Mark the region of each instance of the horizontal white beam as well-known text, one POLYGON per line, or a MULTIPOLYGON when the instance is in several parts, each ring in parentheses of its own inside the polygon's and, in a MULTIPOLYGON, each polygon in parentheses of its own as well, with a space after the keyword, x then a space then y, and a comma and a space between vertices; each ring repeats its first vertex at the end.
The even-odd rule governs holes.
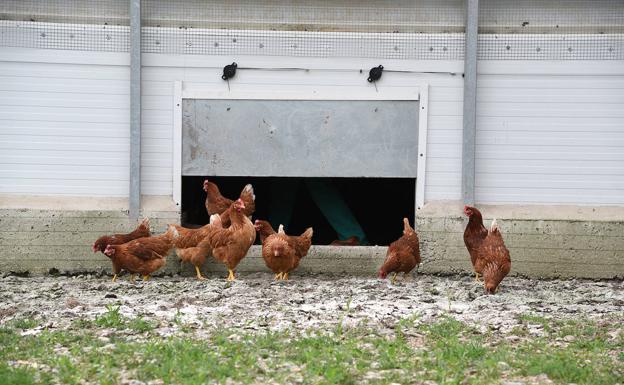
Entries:
POLYGON ((295 89, 291 86, 281 86, 277 85, 269 90, 249 90, 247 89, 217 90, 213 88, 197 89, 183 89, 182 96, 183 99, 227 99, 242 100, 246 99, 259 100, 375 100, 391 100, 414 101, 419 100, 420 91, 418 87, 412 88, 400 88, 396 87, 388 88, 376 87, 372 84, 367 90, 360 87, 299 87, 295 89))

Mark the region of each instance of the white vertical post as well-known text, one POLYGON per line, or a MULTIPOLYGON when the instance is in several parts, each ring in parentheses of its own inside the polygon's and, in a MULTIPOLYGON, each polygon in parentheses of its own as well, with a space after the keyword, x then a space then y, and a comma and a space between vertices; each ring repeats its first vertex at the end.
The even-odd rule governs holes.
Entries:
POLYGON ((174 81, 174 87, 173 126, 173 168, 172 172, 173 182, 173 200, 177 205, 181 205, 181 167, 182 159, 181 160, 182 145, 182 81, 174 81))
POLYGON ((422 208, 425 202, 425 184, 426 170, 427 148, 428 97, 429 85, 424 85, 420 87, 419 104, 418 131, 418 161, 417 168, 416 191, 416 213, 422 208))
POLYGON ((141 23, 140 0, 130 0, 130 164, 129 187, 129 215, 131 220, 138 220, 140 208, 141 162, 141 23))
POLYGON ((476 109, 477 75, 477 51, 478 29, 478 0, 466 0, 466 22, 465 45, 464 82, 463 126, 462 167, 462 196, 465 204, 474 204, 475 198, 475 157, 476 135, 476 109))

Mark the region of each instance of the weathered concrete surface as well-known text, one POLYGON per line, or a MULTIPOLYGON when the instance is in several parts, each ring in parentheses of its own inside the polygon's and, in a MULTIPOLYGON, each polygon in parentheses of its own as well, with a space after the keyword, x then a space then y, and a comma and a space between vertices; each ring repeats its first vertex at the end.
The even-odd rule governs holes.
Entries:
MULTIPOLYGON (((94 254, 91 249, 93 242, 101 235, 131 231, 137 224, 128 220, 128 199, 118 198, 29 197, 9 196, 3 194, 0 198, 0 272, 28 273, 37 275, 55 272, 65 273, 110 271, 111 267, 110 260, 101 253, 94 254)), ((149 217, 152 232, 156 234, 164 232, 167 223, 179 223, 178 207, 167 197, 147 197, 142 201, 141 217, 149 217)), ((168 273, 177 273, 180 265, 175 258, 169 258, 166 266, 162 271, 168 273)))
MULTIPOLYGON (((303 258, 297 272, 302 273, 326 273, 330 274, 374 276, 384 260, 387 248, 378 246, 368 247, 345 247, 313 245, 307 256, 303 258)), ((252 246, 250 251, 237 268, 237 272, 269 272, 261 255, 261 245, 252 246)), ((213 259, 209 259, 204 267, 204 272, 218 272, 227 275, 227 271, 224 265, 213 259)), ((195 273, 191 264, 182 264, 181 273, 190 275, 195 273)))
MULTIPOLYGON (((624 208, 596 208, 525 206, 481 206, 487 226, 495 214, 512 257, 512 274, 535 277, 624 278, 624 208)), ((130 231, 137 224, 128 222, 127 201, 93 198, 86 203, 80 199, 36 197, 31 201, 21 197, 8 201, 4 195, 0 200, 0 273, 25 272, 36 275, 57 271, 61 273, 92 272, 110 272, 110 260, 100 253, 94 254, 91 250, 92 242, 102 234, 130 231)), ((463 233, 467 220, 462 213, 462 205, 456 202, 442 202, 425 206, 419 213, 415 224, 421 240, 422 264, 419 271, 430 273, 470 273, 472 269, 463 241, 463 233)), ((386 247, 343 247, 313 246, 298 268, 301 273, 325 273, 373 276, 385 258, 386 247)), ((179 223, 179 209, 167 198, 151 197, 143 200, 142 216, 150 217, 152 230, 156 234, 165 231, 167 223, 179 223)), ((258 246, 254 246, 238 268, 239 272, 267 272, 258 246)), ((194 274, 193 267, 181 264, 172 253, 162 274, 194 274)), ((210 258, 203 269, 207 272, 225 273, 224 266, 210 258)))

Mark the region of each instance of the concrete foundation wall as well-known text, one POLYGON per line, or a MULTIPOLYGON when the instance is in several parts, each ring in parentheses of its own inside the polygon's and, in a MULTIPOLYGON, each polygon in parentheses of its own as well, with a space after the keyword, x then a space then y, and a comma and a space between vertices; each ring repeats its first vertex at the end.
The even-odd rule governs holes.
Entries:
MULTIPOLYGON (((64 273, 88 271, 88 272, 111 271, 111 261, 101 253, 94 254, 91 248, 93 242, 102 235, 106 234, 130 232, 137 224, 129 222, 127 211, 63 210, 5 209, 0 211, 0 272, 9 272, 37 274, 45 274, 55 270, 64 273)), ((143 215, 149 217, 152 231, 155 234, 164 232, 167 223, 175 223, 179 221, 179 215, 175 212, 144 212, 143 215)), ((177 271, 177 264, 170 257, 165 270, 171 272, 177 271)))
MULTIPOLYGON (((537 215, 535 207, 524 210, 518 207, 481 207, 487 226, 495 215, 512 258, 512 273, 535 277, 548 277, 607 278, 624 277, 624 220, 618 208, 580 208, 558 207, 540 208, 541 215, 537 215)), ((110 204, 99 204, 102 210, 75 209, 76 205, 67 206, 57 202, 54 210, 30 202, 30 208, 17 208, 19 201, 0 209, 0 273, 28 273, 38 275, 54 272, 66 273, 111 271, 110 260, 101 253, 93 254, 90 246, 99 235, 130 231, 136 223, 130 223, 125 210, 110 204)), ((463 242, 463 233, 467 219, 461 215, 461 205, 457 203, 428 204, 418 215, 415 226, 421 240, 422 272, 433 273, 472 272, 469 257, 463 242)), ((344 247, 314 246, 300 264, 299 273, 327 273, 361 275, 374 275, 384 261, 386 247, 344 247)), ((150 218, 152 231, 156 234, 164 232, 167 223, 179 222, 177 207, 169 202, 163 205, 148 201, 141 214, 150 218)), ((239 266, 238 273, 268 271, 261 256, 259 246, 254 246, 239 266)), ((162 273, 181 273, 190 275, 194 273, 192 266, 180 264, 176 256, 171 254, 162 273)), ((204 267, 205 272, 226 273, 224 266, 210 258, 204 267)))
MULTIPOLYGON (((613 207, 547 206, 479 206, 484 218, 485 227, 489 228, 492 220, 496 217, 512 260, 512 273, 533 277, 556 278, 554 277, 601 278, 624 277, 624 219, 622 208, 613 207)), ((437 202, 426 206, 418 215, 416 227, 421 241, 421 253, 424 257, 424 270, 431 272, 472 271, 471 264, 463 240, 463 233, 468 220, 462 213, 462 204, 455 202, 437 202)))

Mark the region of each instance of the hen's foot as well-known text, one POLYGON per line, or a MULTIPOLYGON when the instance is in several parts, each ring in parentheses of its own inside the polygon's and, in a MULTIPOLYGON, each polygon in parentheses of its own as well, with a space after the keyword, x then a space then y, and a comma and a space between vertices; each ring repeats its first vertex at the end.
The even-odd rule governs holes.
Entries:
POLYGON ((275 275, 274 279, 277 280, 281 280, 282 278, 283 273, 280 272, 280 273, 275 274, 275 275))
POLYGON ((202 275, 199 268, 196 266, 195 265, 196 275, 198 280, 206 280, 206 278, 202 276, 202 275))
POLYGON ((149 275, 143 275, 143 281, 147 281, 151 278, 150 277, 149 275))
POLYGON ((115 282, 117 278, 117 274, 114 274, 113 279, 112 277, 112 282, 115 282))
POLYGON ((227 276, 227 281, 230 282, 234 281, 235 279, 234 271, 230 269, 228 269, 229 273, 228 278, 227 276))

